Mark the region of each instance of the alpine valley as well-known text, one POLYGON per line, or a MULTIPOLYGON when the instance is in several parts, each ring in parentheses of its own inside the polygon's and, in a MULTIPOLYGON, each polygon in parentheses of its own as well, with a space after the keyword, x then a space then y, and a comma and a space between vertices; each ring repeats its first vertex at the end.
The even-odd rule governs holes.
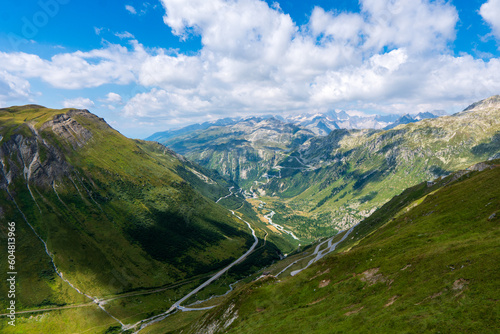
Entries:
MULTIPOLYGON (((126 138, 90 111, 70 108, 59 110, 33 105, 0 108, 0 218, 15 225, 15 264, 8 271, 15 272, 15 327, 8 325, 11 314, 2 312, 0 332, 5 333, 495 333, 500 331, 498 281, 500 248, 500 95, 477 102, 452 116, 436 112, 398 117, 362 117, 344 112, 284 117, 253 117, 221 120, 155 134, 143 141, 126 138)), ((3 265, 10 240, 8 225, 1 224, 0 236, 3 265)), ((0 285, 0 305, 4 311, 9 307, 9 285, 0 285)))

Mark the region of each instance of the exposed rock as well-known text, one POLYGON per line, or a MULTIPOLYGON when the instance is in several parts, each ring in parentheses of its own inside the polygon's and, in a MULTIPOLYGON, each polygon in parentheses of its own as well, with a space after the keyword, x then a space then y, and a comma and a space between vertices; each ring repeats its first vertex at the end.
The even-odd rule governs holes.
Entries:
POLYGON ((454 290, 463 290, 469 283, 469 281, 462 278, 455 281, 454 282, 452 288, 454 290))
POLYGON ((486 163, 482 162, 480 163, 478 163, 468 168, 468 170, 473 171, 482 171, 486 169, 491 169, 494 167, 486 163))
MULTIPOLYGON (((70 113, 64 114, 56 115, 52 120, 47 122, 41 126, 40 131, 42 131, 50 127, 54 133, 63 139, 71 144, 74 149, 82 147, 89 141, 92 136, 92 133, 79 124, 76 120, 69 116, 70 113)), ((77 112, 73 112, 73 114, 77 114, 77 112)))
POLYGON ((369 269, 362 273, 360 275, 364 276, 360 278, 361 281, 370 283, 369 284, 369 285, 373 285, 379 282, 385 282, 388 280, 381 274, 377 274, 380 268, 371 268, 373 269, 369 269))
POLYGON ((319 288, 323 288, 329 285, 331 281, 332 280, 327 279, 329 280, 322 280, 319 284, 319 288))
POLYGON ((346 313, 343 315, 348 316, 349 316, 360 312, 364 307, 361 307, 357 309, 346 313))
POLYGON ((403 271, 407 269, 412 266, 411 264, 407 264, 406 266, 401 269, 401 271, 403 271))
POLYGON ((500 95, 496 95, 494 96, 493 96, 475 103, 469 106, 463 111, 462 112, 457 114, 457 115, 473 111, 473 110, 477 110, 495 107, 498 107, 500 104, 500 95))
MULTIPOLYGON (((15 179, 22 176, 26 181, 41 185, 52 185, 54 181, 58 181, 64 176, 69 174, 71 169, 70 165, 66 162, 60 150, 47 142, 39 133, 50 130, 64 141, 69 143, 74 150, 83 146, 92 138, 92 134, 72 117, 81 116, 91 119, 95 119, 98 126, 109 126, 102 119, 92 114, 86 110, 78 110, 74 109, 62 114, 57 115, 51 120, 43 124, 37 129, 33 124, 29 123, 24 124, 31 130, 32 136, 26 136, 25 132, 14 134, 6 141, 2 137, 2 144, 0 148, 0 187, 5 188, 15 179)), ((42 106, 30 105, 22 108, 43 108, 42 106)))
POLYGON ((227 328, 238 318, 238 310, 234 310, 235 304, 230 304, 221 316, 212 321, 207 324, 198 327, 194 329, 195 333, 211 334, 220 333, 224 333, 227 328))
POLYGON ((27 181, 39 184, 51 185, 55 180, 59 180, 63 175, 67 175, 70 171, 70 167, 66 162, 60 152, 54 147, 49 145, 38 136, 29 137, 27 138, 19 134, 14 134, 8 141, 4 142, 0 148, 0 166, 1 170, 0 181, 0 187, 5 188, 16 178, 22 177, 27 181))
POLYGON ((394 295, 396 296, 392 296, 384 306, 385 307, 391 306, 399 297, 398 295, 394 295))
POLYGON ((326 299, 328 297, 324 296, 326 297, 323 297, 312 302, 307 304, 308 305, 310 305, 308 306, 316 304, 326 299))

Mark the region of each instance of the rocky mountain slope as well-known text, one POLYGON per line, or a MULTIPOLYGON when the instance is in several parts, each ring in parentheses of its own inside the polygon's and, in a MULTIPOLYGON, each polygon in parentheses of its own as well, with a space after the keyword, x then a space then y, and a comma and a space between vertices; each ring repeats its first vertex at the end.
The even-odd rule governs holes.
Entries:
MULTIPOLYGON (((0 215, 3 221, 15 222, 17 239, 17 311, 69 306, 68 311, 42 313, 43 317, 33 323, 31 314, 19 315, 16 330, 51 333, 82 332, 97 326, 104 332, 108 326, 137 321, 171 306, 178 294, 243 254, 254 241, 248 226, 214 201, 227 194, 230 184, 214 172, 198 166, 157 143, 132 140, 121 135, 101 119, 85 110, 66 109, 56 110, 33 105, 0 109, 0 215), (131 298, 124 295, 162 287, 164 292, 131 298), (104 305, 95 301, 110 296, 121 299, 104 305), (88 308, 74 308, 87 303, 88 308)), ((258 263, 278 257, 276 248, 269 240, 260 249, 258 263)), ((0 232, 0 248, 6 251, 8 231, 2 222, 0 232)), ((7 285, 0 286, 0 295, 7 296, 7 285)), ((12 330, 1 319, 2 332, 12 330)), ((2 296, 0 304, 6 310, 8 300, 2 296)), ((264 237, 264 232, 258 230, 259 239, 264 237)))
POLYGON ((437 113, 426 112, 424 113, 419 113, 415 115, 406 114, 402 116, 392 123, 384 127, 385 130, 391 129, 397 126, 402 124, 406 124, 418 122, 424 119, 431 119, 447 115, 444 113, 437 113))
POLYGON ((286 121, 306 128, 313 132, 317 135, 324 136, 328 135, 332 131, 338 129, 389 129, 401 124, 406 124, 420 121, 424 119, 433 118, 446 115, 445 112, 436 110, 436 111, 420 113, 411 115, 407 114, 402 116, 394 115, 360 115, 343 111, 331 111, 321 114, 304 114, 285 117, 286 121))
POLYGON ((500 159, 453 174, 430 185, 424 182, 403 192, 354 228, 348 238, 339 244, 337 253, 326 257, 294 276, 289 276, 293 266, 284 273, 277 267, 268 268, 268 274, 230 294, 218 307, 202 314, 176 333, 335 333, 339 332, 386 333, 390 332, 405 333, 494 333, 500 331, 498 300, 500 296, 497 288, 500 233, 500 159))
POLYGON ((386 119, 376 116, 370 121, 385 122, 391 129, 337 129, 341 127, 355 127, 348 122, 359 120, 343 112, 332 112, 322 115, 301 115, 286 119, 248 119, 231 125, 212 127, 165 140, 165 144, 203 166, 215 169, 222 175, 239 183, 247 192, 259 195, 276 214, 273 219, 304 239, 309 240, 332 234, 334 229, 344 229, 358 222, 407 187, 451 172, 480 161, 493 157, 500 152, 498 141, 500 133, 498 96, 471 105, 465 112, 450 116, 435 117, 443 113, 438 111, 413 115, 405 115, 399 119, 386 119), (325 131, 315 131, 318 126, 325 131), (392 128, 391 124, 402 123, 392 128), (328 136, 317 136, 329 132, 328 136))
MULTIPOLYGON (((296 148, 315 135, 309 131, 292 124, 286 123, 275 118, 247 118, 236 123, 224 126, 213 126, 204 130, 199 130, 191 133, 160 141, 168 147, 205 167, 217 170, 220 174, 225 176, 241 185, 248 184, 261 177, 263 173, 271 168, 290 151, 296 148)), ((147 139, 156 138, 152 136, 147 139)))
POLYGON ((161 132, 158 132, 147 138, 148 141, 164 142, 169 139, 175 137, 187 134, 194 132, 198 130, 204 130, 209 128, 213 126, 222 126, 231 125, 235 124, 241 120, 241 118, 222 118, 224 119, 219 119, 215 121, 194 124, 177 129, 169 130, 161 132))

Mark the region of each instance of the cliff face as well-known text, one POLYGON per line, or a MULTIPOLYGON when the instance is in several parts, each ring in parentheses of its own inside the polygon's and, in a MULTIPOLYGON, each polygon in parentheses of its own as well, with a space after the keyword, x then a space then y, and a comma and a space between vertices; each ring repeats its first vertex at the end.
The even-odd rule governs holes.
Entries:
POLYGON ((69 112, 65 114, 56 115, 53 120, 47 122, 42 125, 40 129, 42 130, 49 128, 58 136, 63 140, 71 144, 74 150, 75 149, 82 147, 89 141, 92 136, 92 133, 77 122, 71 115, 82 115, 87 116, 88 112, 81 110, 75 110, 69 112))
MULTIPOLYGON (((72 151, 76 151, 82 148, 92 140, 94 134, 81 124, 81 120, 100 130, 114 131, 104 120, 91 113, 87 110, 71 109, 62 113, 58 113, 44 107, 36 105, 25 106, 0 109, 0 111, 7 111, 11 114, 19 113, 34 108, 45 113, 31 120, 21 124, 13 130, 8 138, 4 138, 4 134, 0 135, 0 161, 3 173, 0 185, 9 184, 14 178, 22 174, 25 179, 38 184, 51 184, 56 180, 60 180, 62 176, 70 174, 71 166, 65 161, 64 154, 72 151), (53 114, 44 122, 40 122, 36 119, 53 114)), ((5 130, 5 126, 1 126, 0 131, 5 130)))
POLYGON ((0 165, 2 172, 0 176, 0 187, 4 188, 8 186, 15 178, 22 177, 28 182, 32 182, 39 185, 51 185, 55 180, 59 180, 64 175, 68 174, 70 167, 64 160, 59 151, 53 146, 43 141, 39 136, 27 137, 20 135, 14 135, 0 147, 0 165))
MULTIPOLYGON (((103 120, 85 110, 78 110, 74 109, 65 113, 57 114, 50 120, 45 122, 40 125, 33 121, 20 125, 8 139, 1 136, 0 157, 0 187, 5 189, 15 178, 22 177, 25 181, 40 185, 51 185, 56 181, 61 181, 63 176, 69 175, 72 168, 66 161, 64 157, 63 148, 76 150, 85 146, 93 136, 91 132, 80 124, 73 116, 77 115, 85 117, 91 120, 103 120), (40 134, 45 133, 49 137, 53 137, 49 141, 40 134), (57 148, 56 143, 62 145, 57 148)), ((25 106, 18 110, 27 110, 29 106, 25 106)), ((39 106, 31 106, 39 108, 46 109, 39 106)), ((108 125, 104 121, 104 128, 108 125)))

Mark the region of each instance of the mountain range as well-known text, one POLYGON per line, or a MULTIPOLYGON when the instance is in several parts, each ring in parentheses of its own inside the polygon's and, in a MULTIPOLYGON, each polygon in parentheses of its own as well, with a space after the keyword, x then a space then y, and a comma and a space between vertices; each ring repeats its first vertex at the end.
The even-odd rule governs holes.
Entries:
MULTIPOLYGON (((35 105, 0 108, 0 218, 16 224, 16 299, 17 323, 15 328, 4 322, 6 314, 1 314, 0 329, 1 333, 175 333, 350 332, 355 328, 362 332, 497 332, 497 286, 500 197, 500 95, 476 102, 456 115, 436 117, 430 114, 403 116, 400 120, 376 119, 378 129, 331 128, 314 114, 291 120, 275 117, 251 117, 243 119, 226 119, 158 135, 153 142, 126 138, 88 110, 67 108, 59 110, 35 105), (324 136, 314 130, 324 126, 324 136)), ((0 231, 0 249, 7 249, 9 229, 2 223, 0 231)), ((345 120, 342 112, 321 116, 338 126, 345 120)), ((10 300, 0 297, 0 306, 6 310, 10 300)), ((0 296, 8 295, 8 285, 1 285, 0 296)))
MULTIPOLYGON (((499 97, 495 96, 470 106, 466 111, 449 116, 436 117, 429 112, 411 117, 406 115, 385 129, 334 129, 326 136, 318 136, 308 127, 318 117, 296 117, 293 125, 277 118, 252 118, 232 124, 215 126, 167 139, 163 143, 204 167, 215 169, 223 176, 235 182, 251 193, 264 196, 269 208, 278 213, 275 217, 276 221, 285 224, 294 232, 309 241, 332 232, 332 228, 343 229, 358 222, 403 190, 412 185, 441 176, 494 156, 500 152, 498 144, 500 111, 499 97)), ((332 113, 322 117, 340 120, 347 113, 332 113)))
POLYGON ((344 111, 331 111, 324 114, 304 114, 284 117, 276 116, 237 118, 226 118, 215 121, 192 125, 179 129, 156 133, 145 140, 155 141, 170 147, 175 151, 207 167, 218 170, 222 175, 226 175, 239 184, 244 185, 257 179, 287 153, 315 136, 325 136, 337 129, 389 129, 401 124, 406 124, 430 118, 435 118, 444 113, 440 111, 421 113, 412 116, 408 114, 401 116, 393 115, 381 116, 377 115, 369 116, 350 115, 344 111))
POLYGON ((278 198, 281 206, 285 205, 288 218, 294 216, 300 226, 300 222, 312 218, 318 223, 343 229, 358 222, 403 190, 420 182, 442 176, 484 160, 497 158, 500 151, 500 98, 496 96, 454 115, 425 120, 400 126, 386 131, 376 130, 336 130, 326 137, 316 137, 311 139, 273 167, 280 170, 279 178, 273 178, 264 185, 259 185, 257 192, 278 198))
POLYGON ((325 113, 308 113, 295 115, 281 116, 278 115, 272 116, 267 115, 263 116, 224 118, 213 121, 189 125, 181 128, 156 133, 146 138, 146 140, 154 141, 165 143, 168 139, 192 133, 201 130, 205 130, 211 127, 224 126, 230 126, 240 122, 244 122, 250 119, 258 120, 263 120, 271 118, 275 118, 286 123, 298 125, 311 131, 316 135, 327 135, 332 131, 336 129, 388 129, 403 124, 420 121, 429 118, 434 118, 446 115, 446 112, 439 110, 414 114, 406 114, 401 116, 393 114, 383 115, 368 115, 354 112, 338 111, 333 110, 325 113))

